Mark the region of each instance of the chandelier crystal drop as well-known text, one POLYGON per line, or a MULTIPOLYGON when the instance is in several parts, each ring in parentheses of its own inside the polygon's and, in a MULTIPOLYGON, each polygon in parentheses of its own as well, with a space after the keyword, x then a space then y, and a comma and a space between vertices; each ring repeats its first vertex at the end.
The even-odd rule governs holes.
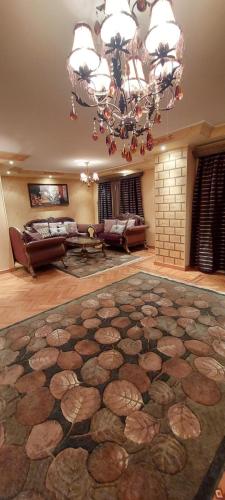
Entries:
POLYGON ((86 167, 85 170, 86 171, 81 172, 80 177, 80 181, 87 185, 89 187, 94 183, 98 183, 99 181, 99 176, 97 172, 95 172, 91 173, 90 171, 89 164, 90 164, 89 162, 85 162, 86 167))
POLYGON ((93 141, 97 141, 102 134, 106 133, 106 144, 109 155, 115 154, 118 149, 117 139, 121 140, 121 152, 123 160, 132 161, 133 154, 137 151, 143 156, 147 151, 151 151, 155 145, 151 129, 161 123, 163 112, 171 110, 177 101, 181 100, 183 96, 181 85, 183 66, 183 39, 181 31, 175 19, 171 0, 101 0, 96 0, 96 15, 93 37, 91 27, 85 23, 79 23, 75 25, 73 46, 68 61, 68 69, 72 87, 72 109, 70 113, 71 120, 77 120, 76 104, 80 105, 95 111, 92 136, 93 141), (148 32, 146 31, 141 18, 149 14, 148 32), (140 136, 142 141, 137 141, 140 136))

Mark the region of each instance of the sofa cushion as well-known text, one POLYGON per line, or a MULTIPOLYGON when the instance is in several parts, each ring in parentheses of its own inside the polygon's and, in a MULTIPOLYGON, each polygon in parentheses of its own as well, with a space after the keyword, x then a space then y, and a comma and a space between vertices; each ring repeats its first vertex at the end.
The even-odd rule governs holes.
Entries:
POLYGON ((78 224, 78 233, 85 233, 85 235, 87 235, 87 231, 89 226, 91 225, 89 224, 78 224))
POLYGON ((63 224, 57 228, 58 234, 58 236, 68 236, 67 230, 64 224, 63 224))
POLYGON ((105 219, 104 222, 104 232, 106 232, 106 233, 111 231, 112 226, 116 224, 116 219, 105 219))
POLYGON ((64 224, 64 226, 66 230, 68 235, 75 234, 78 232, 77 224, 74 220, 74 222, 67 221, 69 222, 66 221, 64 224))
POLYGON ((52 227, 48 228, 50 229, 50 235, 53 236, 58 236, 59 234, 57 225, 56 227, 52 227))
POLYGON ((138 215, 127 212, 128 213, 123 214, 119 214, 118 217, 119 220, 125 220, 134 219, 135 221, 135 225, 140 225, 144 224, 144 218, 138 215))
POLYGON ((103 233, 101 232, 104 231, 104 225, 103 223, 99 223, 97 224, 93 224, 92 227, 94 227, 95 231, 98 236, 99 233, 103 233))
POLYGON ((128 219, 126 228, 128 229, 129 228, 134 227, 136 222, 135 219, 128 219))
POLYGON ((49 224, 48 224, 50 229, 56 229, 62 225, 62 222, 49 222, 49 224))
POLYGON ((112 233, 122 235, 125 229, 125 226, 122 224, 116 224, 114 225, 113 225, 110 231, 110 233, 112 233))
POLYGON ((51 234, 49 230, 49 227, 48 226, 46 227, 39 227, 37 230, 37 231, 41 236, 43 238, 48 238, 52 235, 51 234))
POLYGON ((32 227, 37 231, 41 228, 45 228, 46 226, 48 229, 49 225, 48 222, 42 222, 38 223, 33 223, 32 227))

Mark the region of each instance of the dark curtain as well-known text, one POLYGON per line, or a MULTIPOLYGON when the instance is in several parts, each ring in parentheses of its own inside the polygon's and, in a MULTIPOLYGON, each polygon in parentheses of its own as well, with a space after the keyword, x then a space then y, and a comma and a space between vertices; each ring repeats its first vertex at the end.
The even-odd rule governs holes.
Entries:
POLYGON ((201 272, 211 273, 217 271, 225 271, 225 152, 216 155, 200 158, 196 177, 193 201, 192 224, 191 259, 191 265, 197 266, 201 272))
POLYGON ((120 180, 116 180, 111 182, 111 186, 112 204, 112 216, 113 218, 117 216, 120 212, 120 180))
POLYGON ((139 176, 137 177, 125 178, 121 180, 120 191, 120 212, 123 213, 129 212, 144 217, 143 208, 142 198, 141 181, 141 177, 139 176))
POLYGON ((104 183, 99 183, 98 190, 98 208, 99 222, 103 222, 104 219, 108 219, 112 218, 112 202, 111 187, 111 183, 109 182, 102 182, 104 183))

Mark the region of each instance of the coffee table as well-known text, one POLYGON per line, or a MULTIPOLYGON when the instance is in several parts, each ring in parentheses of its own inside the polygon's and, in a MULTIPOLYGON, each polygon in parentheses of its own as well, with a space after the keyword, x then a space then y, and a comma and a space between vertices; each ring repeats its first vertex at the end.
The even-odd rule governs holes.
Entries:
POLYGON ((96 238, 77 236, 78 237, 73 237, 65 239, 65 244, 67 248, 80 248, 80 253, 74 253, 74 255, 78 255, 85 258, 92 257, 90 256, 94 255, 89 252, 88 253, 88 248, 93 248, 98 252, 102 252, 105 258, 106 258, 105 245, 104 241, 101 240, 96 238))

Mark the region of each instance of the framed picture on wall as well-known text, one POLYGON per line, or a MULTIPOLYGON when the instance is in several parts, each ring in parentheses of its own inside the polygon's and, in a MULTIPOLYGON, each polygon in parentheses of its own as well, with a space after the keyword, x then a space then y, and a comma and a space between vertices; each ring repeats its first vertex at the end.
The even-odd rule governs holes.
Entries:
POLYGON ((31 207, 61 206, 69 204, 68 189, 67 184, 30 184, 29 182, 28 187, 31 207))

